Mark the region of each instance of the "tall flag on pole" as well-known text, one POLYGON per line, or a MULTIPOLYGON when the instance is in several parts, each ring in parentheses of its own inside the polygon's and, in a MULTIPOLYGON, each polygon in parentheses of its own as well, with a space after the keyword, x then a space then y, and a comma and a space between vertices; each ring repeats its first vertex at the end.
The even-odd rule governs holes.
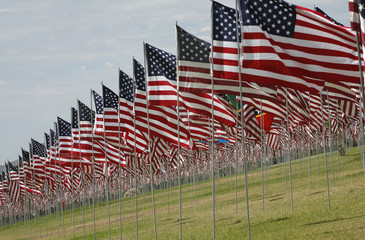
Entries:
MULTIPOLYGON (((173 107, 159 106, 155 106, 151 105, 148 107, 149 115, 149 123, 147 120, 147 101, 145 73, 145 69, 138 61, 134 60, 134 75, 136 83, 135 102, 135 107, 136 123, 139 129, 143 132, 147 132, 148 126, 150 127, 151 136, 159 137, 171 143, 176 145, 178 144, 177 137, 177 113, 173 107)), ((189 132, 185 125, 180 124, 180 144, 185 147, 190 148, 192 147, 190 143, 189 136, 189 132)))
POLYGON ((202 40, 187 32, 179 26, 176 26, 177 34, 177 47, 179 59, 178 58, 179 80, 178 78, 179 86, 179 90, 186 92, 199 93, 203 92, 210 93, 211 91, 210 59, 210 45, 207 41, 202 40))
POLYGON ((148 147, 148 142, 146 137, 143 133, 138 127, 141 124, 140 119, 135 119, 136 126, 134 129, 134 120, 135 116, 134 112, 135 90, 135 85, 134 80, 121 70, 119 72, 119 104, 120 122, 124 125, 125 131, 125 136, 126 142, 129 147, 131 152, 135 151, 134 150, 134 133, 136 137, 136 151, 141 152, 145 151, 148 147))
POLYGON ((224 93, 239 95, 240 91, 239 86, 239 55, 237 42, 240 42, 241 36, 239 35, 237 39, 237 27, 240 34, 240 25, 240 24, 236 22, 236 10, 214 1, 212 1, 212 27, 213 49, 213 53, 212 60, 213 64, 214 88, 221 89, 224 85, 227 91, 223 92, 224 93))
POLYGON ((243 80, 264 84, 273 84, 296 89, 302 91, 317 92, 323 89, 324 81, 336 82, 341 81, 360 83, 358 72, 357 51, 355 34, 347 29, 335 24, 322 15, 312 10, 290 4, 280 0, 264 0, 258 2, 254 0, 240 0, 240 4, 242 16, 242 23, 243 69, 243 80))
MULTIPOLYGON (((148 67, 148 79, 149 97, 150 105, 171 106, 177 106, 177 99, 179 99, 179 106, 184 107, 191 112, 193 112, 211 117, 212 112, 212 95, 207 93, 192 93, 179 91, 179 98, 177 98, 177 88, 176 65, 176 56, 159 49, 148 44, 146 44, 147 59, 148 67)), ((225 108, 214 94, 214 102, 215 120, 226 125, 235 126, 235 121, 234 116, 225 108)))

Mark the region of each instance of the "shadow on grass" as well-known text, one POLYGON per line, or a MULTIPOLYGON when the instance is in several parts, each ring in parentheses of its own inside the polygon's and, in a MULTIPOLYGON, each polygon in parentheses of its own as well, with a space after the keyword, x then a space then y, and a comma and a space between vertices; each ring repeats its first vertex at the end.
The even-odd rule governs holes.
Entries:
POLYGON ((330 220, 326 220, 315 222, 304 224, 301 226, 307 226, 316 225, 324 223, 329 223, 339 221, 353 219, 357 218, 364 217, 365 215, 361 215, 352 217, 344 218, 338 218, 330 220))
POLYGON ((321 193, 326 192, 324 189, 323 191, 319 191, 308 194, 311 196, 314 195, 321 193))
POLYGON ((286 217, 281 217, 283 218, 278 218, 273 221, 277 222, 287 220, 290 218, 286 217))

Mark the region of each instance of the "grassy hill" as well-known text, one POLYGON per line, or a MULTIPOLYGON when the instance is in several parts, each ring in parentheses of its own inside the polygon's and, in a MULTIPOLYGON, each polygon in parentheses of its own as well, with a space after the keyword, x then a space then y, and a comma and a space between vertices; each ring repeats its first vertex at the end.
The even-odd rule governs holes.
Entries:
MULTIPOLYGON (((265 183, 266 177, 264 175, 264 210, 263 208, 261 174, 261 168, 248 172, 249 202, 252 239, 365 239, 365 181, 364 172, 358 148, 353 148, 348 151, 346 158, 338 157, 337 152, 333 152, 335 186, 333 186, 331 158, 328 153, 328 163, 330 188, 331 212, 328 206, 327 189, 324 159, 323 154, 311 157, 311 182, 309 190, 308 169, 308 157, 292 162, 293 211, 291 211, 289 172, 288 164, 286 167, 287 177, 284 176, 285 169, 284 165, 275 165, 267 170, 267 187, 265 183)), ((238 204, 236 213, 235 194, 235 177, 220 177, 216 185, 216 239, 248 239, 244 178, 244 174, 238 174, 237 187, 238 204)), ((197 182, 197 206, 196 204, 194 187, 191 182, 183 185, 182 190, 183 202, 182 225, 182 233, 183 239, 212 239, 212 186, 210 181, 197 182)), ((26 222, 1 227, 0 239, 73 239, 73 230, 72 211, 67 209, 64 213, 64 226, 60 212, 57 220, 57 213, 26 222)), ((157 239, 179 239, 179 210, 178 187, 168 189, 156 190, 155 195, 157 234, 157 239)), ((138 239, 154 239, 154 230, 151 197, 151 192, 138 196, 138 239)), ((122 227, 122 239, 136 239, 136 229, 135 198, 123 198, 122 227)), ((96 219, 96 239, 109 239, 109 230, 108 210, 104 202, 95 207, 96 219)), ((112 239, 119 239, 120 235, 119 221, 119 213, 120 201, 112 198, 110 205, 110 226, 112 239)), ((75 219, 75 239, 84 239, 83 209, 78 207, 74 209, 75 219)), ((93 239, 93 212, 91 204, 85 207, 85 233, 86 239, 93 239)))

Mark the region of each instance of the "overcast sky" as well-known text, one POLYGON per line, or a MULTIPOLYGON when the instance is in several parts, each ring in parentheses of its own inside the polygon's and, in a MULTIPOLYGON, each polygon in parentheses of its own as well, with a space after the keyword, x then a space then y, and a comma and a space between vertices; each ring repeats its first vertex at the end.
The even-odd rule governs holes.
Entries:
MULTIPOLYGON (((91 1, 51 0, 1 0, 0 6, 0 165, 7 160, 16 160, 22 147, 27 149, 31 138, 44 143, 44 132, 48 133, 58 115, 70 122, 70 107, 76 105, 76 98, 90 105, 90 88, 101 93, 101 81, 117 93, 118 83, 118 67, 132 76, 132 56, 143 63, 143 54, 142 45, 143 41, 175 54, 175 22, 189 32, 208 41, 210 37, 210 0, 95 0, 91 1)), ((342 24, 349 26, 348 0, 293 0, 289 2, 312 9, 315 4, 342 24)), ((235 0, 223 0, 218 2, 234 8, 235 0)))

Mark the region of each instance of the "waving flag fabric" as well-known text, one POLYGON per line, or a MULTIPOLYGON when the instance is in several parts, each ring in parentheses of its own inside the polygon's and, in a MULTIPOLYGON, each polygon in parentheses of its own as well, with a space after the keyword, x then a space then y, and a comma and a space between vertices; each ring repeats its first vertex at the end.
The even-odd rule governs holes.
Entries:
POLYGON ((359 6, 359 0, 349 0, 349 7, 350 17, 351 29, 355 31, 360 31, 360 23, 359 6))
MULTIPOLYGON (((153 136, 160 137, 171 143, 177 145, 177 113, 173 107, 161 106, 154 106, 152 105, 148 107, 149 115, 149 123, 147 120, 147 111, 146 88, 145 71, 142 65, 134 59, 134 74, 137 86, 135 96, 135 107, 136 123, 138 123, 138 127, 142 132, 147 133, 149 124, 150 128, 151 134, 153 136)), ((189 133, 187 127, 180 123, 180 142, 181 146, 190 147, 189 133)))
POLYGON ((236 42, 240 42, 240 24, 237 24, 236 19, 236 10, 223 5, 214 1, 212 3, 212 17, 213 57, 212 55, 214 83, 218 91, 225 89, 224 93, 239 95, 240 91, 239 86, 239 54, 238 50, 239 46, 236 42), (239 35, 237 39, 237 26, 238 28, 239 35))
POLYGON ((243 27, 242 31, 243 59, 243 68, 244 80, 258 82, 265 84, 274 84, 292 88, 303 91, 317 92, 323 89, 324 81, 336 82, 341 81, 359 83, 356 42, 355 35, 349 30, 335 24, 317 12, 279 0, 240 0, 243 27))
MULTIPOLYGON (((148 79, 149 97, 150 105, 169 106, 177 106, 177 83, 176 78, 176 56, 159 49, 148 44, 146 44, 148 71, 148 79)), ((210 117, 212 114, 212 95, 207 93, 199 93, 179 92, 179 106, 183 106, 191 112, 202 114, 210 117)), ((236 122, 234 118, 221 103, 215 95, 213 95, 214 101, 214 114, 216 120, 227 125, 234 126, 236 122)))

